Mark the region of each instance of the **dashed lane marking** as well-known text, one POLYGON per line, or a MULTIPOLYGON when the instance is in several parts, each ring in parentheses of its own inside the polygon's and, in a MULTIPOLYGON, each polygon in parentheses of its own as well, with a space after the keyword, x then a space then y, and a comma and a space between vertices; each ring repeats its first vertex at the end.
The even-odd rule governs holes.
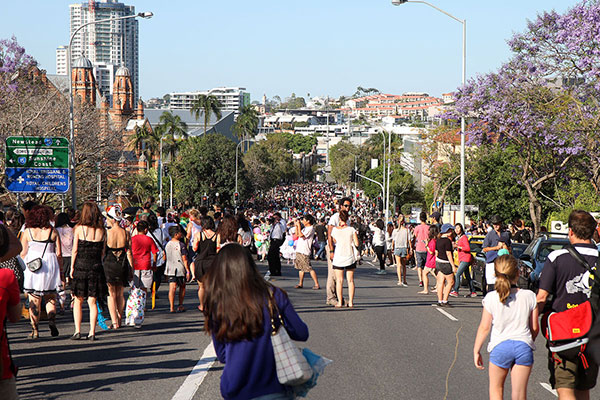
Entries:
POLYGON ((557 391, 553 389, 552 388, 550 384, 542 382, 540 382, 540 385, 551 393, 557 397, 558 397, 557 391))
POLYGON ((216 360, 216 355, 212 341, 205 349, 202 356, 182 385, 172 398, 172 400, 191 400, 202 383, 208 373, 208 372, 216 360))
POLYGON ((459 320, 444 310, 438 307, 438 308, 435 309, 447 317, 451 320, 453 321, 457 321, 459 320))

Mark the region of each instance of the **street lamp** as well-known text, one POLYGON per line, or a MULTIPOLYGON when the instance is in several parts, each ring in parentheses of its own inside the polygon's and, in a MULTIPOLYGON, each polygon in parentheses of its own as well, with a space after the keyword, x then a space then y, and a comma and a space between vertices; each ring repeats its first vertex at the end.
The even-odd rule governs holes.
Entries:
MULTIPOLYGON (((254 142, 255 140, 251 138, 249 139, 244 139, 239 142, 236 147, 236 151, 235 156, 236 156, 235 173, 235 193, 239 193, 238 190, 238 149, 241 145, 242 143, 247 142, 254 142)), ((234 193, 235 207, 235 211, 237 215, 237 199, 234 193)))
POLYGON ((147 19, 151 18, 154 14, 151 12, 141 12, 137 14, 119 17, 108 18, 99 20, 91 21, 81 25, 71 34, 67 51, 68 74, 70 112, 69 116, 70 126, 70 148, 71 152, 70 175, 72 199, 72 208, 77 209, 76 194, 75 155, 74 124, 74 104, 72 82, 71 59, 71 54, 72 42, 76 34, 82 29, 87 26, 100 23, 127 19, 139 17, 147 19))
MULTIPOLYGON (((425 1, 415 0, 392 0, 392 4, 397 6, 406 3, 421 3, 431 7, 462 24, 463 27, 462 32, 462 86, 465 86, 466 72, 466 19, 460 19, 445 11, 425 1)), ((464 117, 461 117, 461 157, 460 180, 460 210, 462 218, 462 225, 465 226, 465 121, 464 117)))

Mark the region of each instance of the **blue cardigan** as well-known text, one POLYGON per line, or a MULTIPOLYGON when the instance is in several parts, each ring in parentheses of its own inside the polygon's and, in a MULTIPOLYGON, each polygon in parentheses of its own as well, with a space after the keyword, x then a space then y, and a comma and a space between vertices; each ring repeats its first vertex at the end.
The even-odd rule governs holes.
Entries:
MULTIPOLYGON (((275 393, 285 392, 285 387, 278 382, 273 350, 270 336, 271 332, 270 315, 267 307, 265 305, 263 315, 263 333, 258 337, 250 341, 246 340, 233 342, 219 342, 213 334, 213 343, 219 361, 225 364, 221 379, 220 387, 223 398, 229 400, 244 400, 275 393)), ((295 311, 287 296, 279 288, 274 288, 274 297, 288 333, 293 340, 304 341, 308 339, 308 328, 295 311)), ((279 321, 275 317, 275 326, 280 326, 279 321)))

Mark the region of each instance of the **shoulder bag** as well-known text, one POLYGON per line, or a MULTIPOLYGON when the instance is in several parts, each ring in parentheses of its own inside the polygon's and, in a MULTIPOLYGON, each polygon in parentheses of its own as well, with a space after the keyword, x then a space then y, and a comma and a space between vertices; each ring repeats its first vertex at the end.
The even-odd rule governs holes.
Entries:
MULTIPOLYGON (((41 257, 36 258, 26 263, 28 269, 32 272, 36 272, 40 270, 43 264, 43 260, 42 260, 44 256, 52 233, 52 229, 50 229, 50 232, 47 240, 42 254, 41 257)), ((30 234, 31 236, 31 232, 30 230, 30 234)))
POLYGON ((306 358, 297 346, 293 343, 286 330, 282 318, 270 289, 269 291, 269 310, 272 330, 271 339, 275 361, 278 380, 282 385, 294 386, 303 384, 313 377, 313 371, 306 358), (279 319, 280 323, 279 329, 275 327, 274 318, 275 313, 279 319))

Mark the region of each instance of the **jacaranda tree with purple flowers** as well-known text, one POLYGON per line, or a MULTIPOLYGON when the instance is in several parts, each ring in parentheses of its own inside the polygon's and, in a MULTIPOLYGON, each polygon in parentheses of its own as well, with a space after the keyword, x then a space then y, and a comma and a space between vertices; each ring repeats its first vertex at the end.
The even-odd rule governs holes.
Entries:
POLYGON ((553 11, 540 14, 536 20, 529 22, 527 30, 509 41, 514 56, 496 72, 470 79, 456 94, 456 108, 451 118, 463 115, 471 121, 468 128, 472 144, 496 143, 502 146, 518 146, 515 183, 523 186, 528 194, 530 215, 536 232, 540 231, 542 218, 542 198, 547 196, 545 192, 548 185, 563 182, 568 178, 568 169, 584 158, 590 166, 590 179, 598 181, 600 174, 600 162, 597 158, 600 109, 597 98, 600 84, 600 8, 597 1, 584 1, 561 16, 553 11))

